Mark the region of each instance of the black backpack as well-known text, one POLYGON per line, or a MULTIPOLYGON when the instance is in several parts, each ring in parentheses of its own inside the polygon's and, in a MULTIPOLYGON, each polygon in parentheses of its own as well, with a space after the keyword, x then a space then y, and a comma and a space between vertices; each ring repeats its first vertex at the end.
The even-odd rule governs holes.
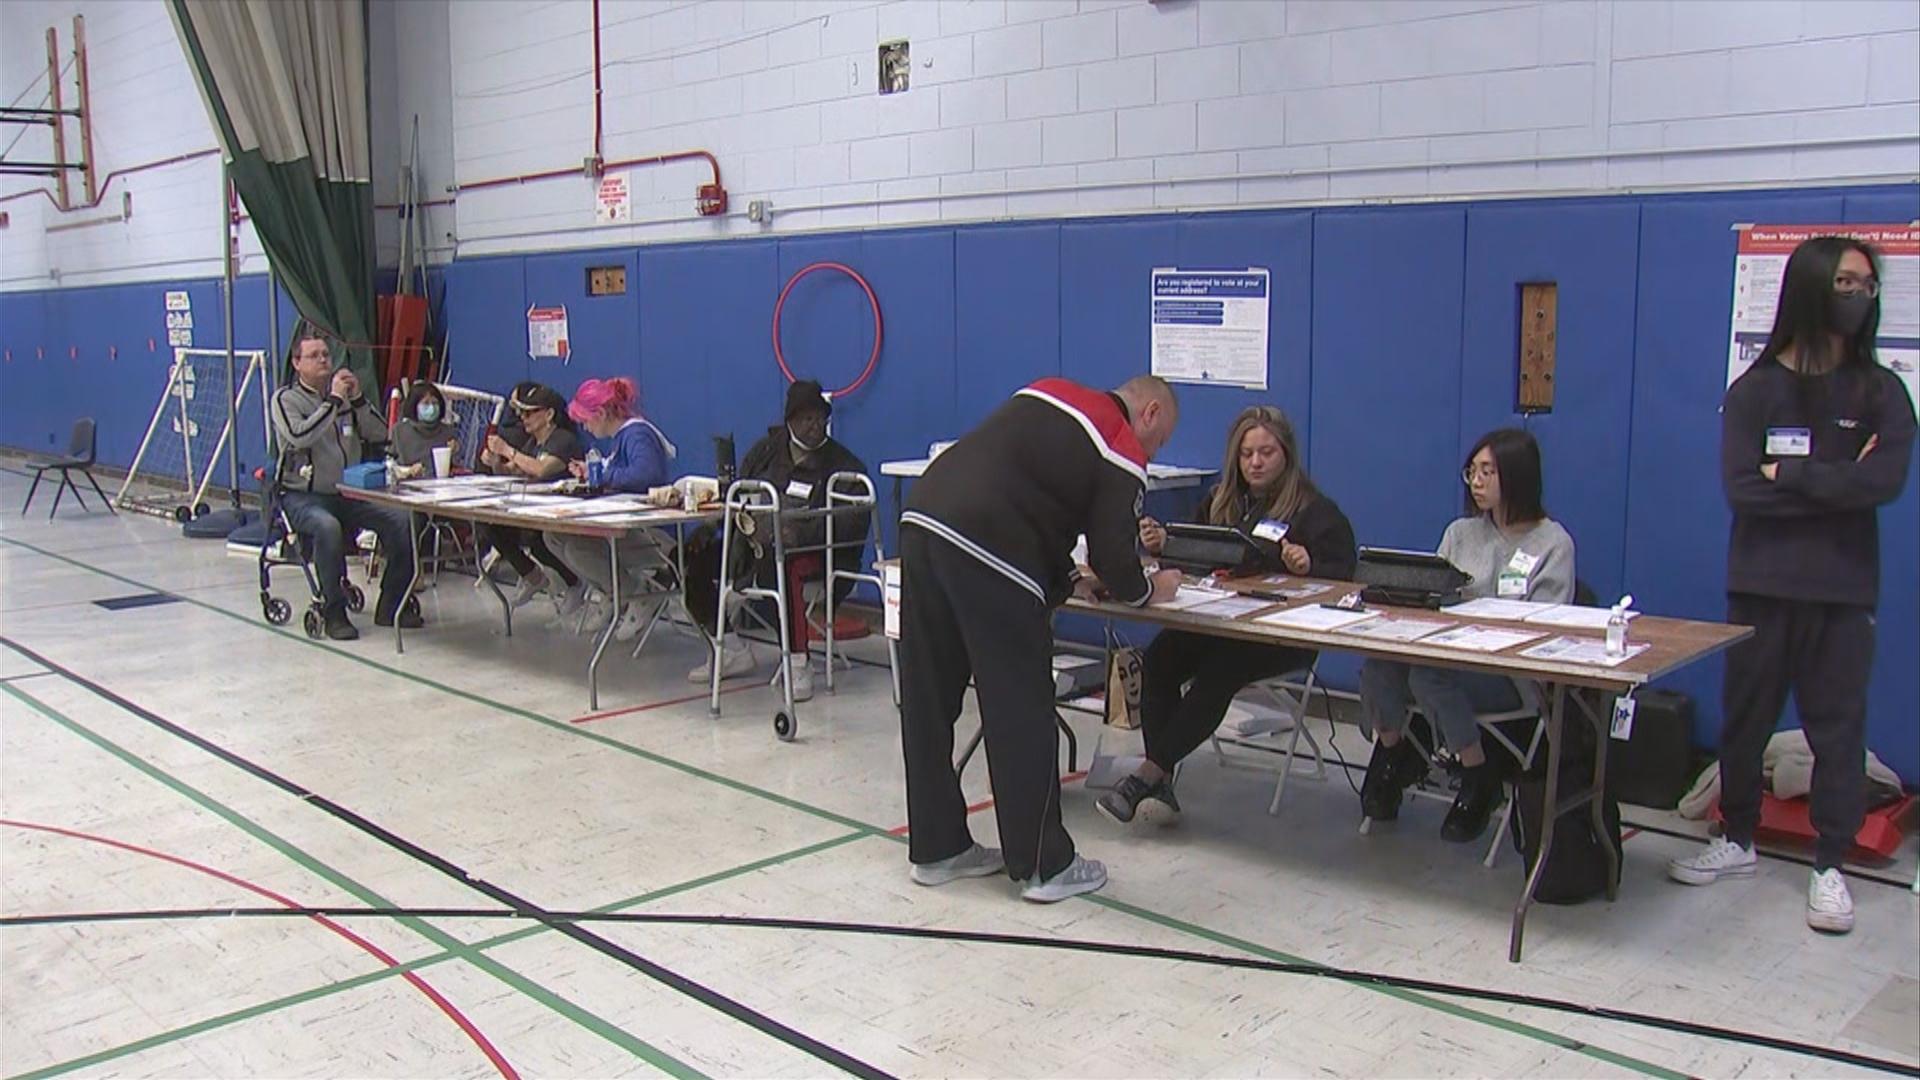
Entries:
MULTIPOLYGON (((1591 806, 1584 804, 1562 815, 1556 823, 1552 848, 1535 894, 1537 902, 1559 905, 1578 904, 1607 892, 1608 860, 1592 825, 1591 806)), ((1515 846, 1522 855, 1522 874, 1530 873, 1537 859, 1539 839, 1545 821, 1546 755, 1542 753, 1533 770, 1517 778, 1512 833, 1515 846)), ((1568 742, 1562 758, 1558 793, 1563 797, 1585 791, 1591 780, 1595 748, 1593 731, 1582 717, 1570 717, 1562 735, 1568 742)), ((1619 805, 1610 782, 1602 800, 1604 824, 1616 855, 1622 844, 1619 805)))

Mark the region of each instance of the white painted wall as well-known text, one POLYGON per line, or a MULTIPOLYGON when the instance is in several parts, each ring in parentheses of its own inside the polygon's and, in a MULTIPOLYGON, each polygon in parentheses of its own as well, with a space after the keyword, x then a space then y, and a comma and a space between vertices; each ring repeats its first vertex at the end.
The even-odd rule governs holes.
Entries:
MULTIPOLYGON (((723 222, 693 220, 690 202, 704 169, 688 164, 633 172, 638 226, 592 229, 592 186, 583 179, 465 193, 458 204, 462 253, 759 233, 743 216, 749 199, 771 199, 776 230, 1329 200, 1898 178, 1920 176, 1920 4, 1909 0, 1573 0, 1527 3, 1462 0, 909 0, 875 3, 799 0, 602 0, 607 158, 703 147, 720 156, 737 216, 723 222), (903 37, 911 40, 912 90, 883 98, 875 92, 877 43, 903 37)), ((460 182, 573 165, 591 150, 591 12, 586 0, 541 4, 452 4, 454 154, 460 182)))
MULTIPOLYGON (((1897 179, 1920 176, 1920 4, 1912 0, 1159 0, 703 0, 601 0, 606 156, 612 159, 703 147, 719 155, 735 211, 726 221, 695 219, 691 201, 706 169, 692 162, 632 171, 637 225, 594 229, 590 181, 574 178, 463 193, 455 206, 427 211, 434 261, 461 254, 758 234, 744 216, 749 200, 770 199, 777 231, 925 222, 1390 198, 1897 179), (874 92, 876 44, 903 37, 912 41, 913 89, 884 99, 874 92)), ((589 1, 375 0, 372 10, 377 202, 392 203, 412 116, 420 115, 422 197, 444 197, 450 183, 576 166, 592 152, 592 33, 589 1)), ((39 196, 1 203, 0 286, 11 289, 213 274, 219 270, 218 163, 210 158, 121 179, 99 210, 58 214, 39 196), (120 190, 134 193, 133 219, 49 234, 45 227, 117 215, 120 190)), ((0 5, 0 95, 11 101, 44 69, 44 29, 85 13, 91 42, 96 151, 105 172, 215 145, 208 122, 160 0, 8 0, 0 5)), ((398 216, 383 210, 378 235, 383 264, 396 253, 398 216)), ((46 153, 43 129, 30 129, 10 159, 46 153)), ((250 235, 243 240, 243 272, 264 268, 250 235)), ((8 177, 0 194, 45 183, 8 177)))

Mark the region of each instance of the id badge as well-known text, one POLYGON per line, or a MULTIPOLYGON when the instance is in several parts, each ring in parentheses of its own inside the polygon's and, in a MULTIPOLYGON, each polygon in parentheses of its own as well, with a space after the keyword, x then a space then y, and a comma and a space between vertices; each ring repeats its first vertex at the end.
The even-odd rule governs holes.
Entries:
POLYGON ((810 500, 814 489, 813 485, 796 480, 791 480, 785 490, 787 496, 802 502, 810 500))
POLYGON ((1253 529, 1252 533, 1255 538, 1278 544, 1282 541, 1289 531, 1288 523, 1268 519, 1260 521, 1253 529))
POLYGON ((1497 582, 1497 595, 1501 598, 1524 598, 1527 593, 1528 578, 1524 575, 1516 574, 1509 571, 1501 573, 1497 582))
POLYGON ((1610 727, 1611 738, 1624 741, 1630 740, 1637 707, 1636 700, 1629 696, 1616 699, 1612 712, 1610 727))
POLYGON ((1765 454, 1772 457, 1805 457, 1811 454, 1811 431, 1807 428, 1791 427, 1773 427, 1766 430, 1765 454))

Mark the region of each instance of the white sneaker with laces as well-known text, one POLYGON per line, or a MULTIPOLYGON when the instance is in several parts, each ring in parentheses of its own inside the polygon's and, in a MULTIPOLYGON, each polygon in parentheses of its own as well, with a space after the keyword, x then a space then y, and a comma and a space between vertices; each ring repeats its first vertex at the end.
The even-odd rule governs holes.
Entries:
POLYGON ((938 886, 965 878, 985 877, 1005 872, 1005 863, 1000 849, 983 847, 976 842, 967 850, 955 856, 929 864, 914 864, 911 869, 911 878, 917 884, 925 886, 938 886))
POLYGON ((1670 860, 1667 873, 1675 881, 1690 885, 1708 885, 1723 877, 1752 876, 1757 870, 1757 857, 1751 847, 1743 847, 1723 837, 1716 837, 1703 849, 1691 856, 1670 860))
POLYGON ((792 681, 792 698, 796 703, 810 700, 814 695, 813 671, 805 655, 795 654, 788 658, 788 671, 792 681))
POLYGON ((1854 926, 1854 904, 1843 875, 1837 868, 1814 872, 1810 878, 1807 906, 1807 924, 1815 930, 1835 934, 1849 933, 1854 926))
MULTIPOLYGON (((750 645, 730 636, 722 646, 721 675, 723 680, 750 673, 755 665, 750 645)), ((697 684, 710 683, 712 672, 712 650, 709 649, 705 660, 698 666, 688 672, 688 681, 697 684)))
POLYGON ((1051 878, 1043 880, 1037 878, 1026 885, 1021 892, 1022 899, 1038 903, 1054 903, 1071 897, 1096 891, 1106 884, 1107 876, 1103 863, 1076 854, 1074 860, 1065 868, 1051 878))
POLYGON ((545 574, 537 572, 534 575, 522 578, 510 600, 510 604, 513 609, 518 609, 523 607, 537 596, 547 584, 545 574))

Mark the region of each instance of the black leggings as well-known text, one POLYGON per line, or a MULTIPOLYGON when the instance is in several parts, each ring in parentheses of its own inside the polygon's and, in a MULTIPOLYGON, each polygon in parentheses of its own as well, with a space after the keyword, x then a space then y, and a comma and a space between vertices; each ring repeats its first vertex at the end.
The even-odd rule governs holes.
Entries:
POLYGON ((1174 630, 1161 631, 1146 650, 1143 660, 1142 729, 1148 759, 1168 773, 1217 731, 1234 696, 1250 683, 1310 667, 1317 654, 1310 650, 1281 647, 1174 630))
POLYGON ((492 546, 515 570, 523 578, 532 577, 537 571, 534 560, 556 572, 568 588, 578 585, 578 578, 546 545, 544 533, 534 530, 500 526, 480 525, 476 527, 476 541, 481 546, 492 546))

